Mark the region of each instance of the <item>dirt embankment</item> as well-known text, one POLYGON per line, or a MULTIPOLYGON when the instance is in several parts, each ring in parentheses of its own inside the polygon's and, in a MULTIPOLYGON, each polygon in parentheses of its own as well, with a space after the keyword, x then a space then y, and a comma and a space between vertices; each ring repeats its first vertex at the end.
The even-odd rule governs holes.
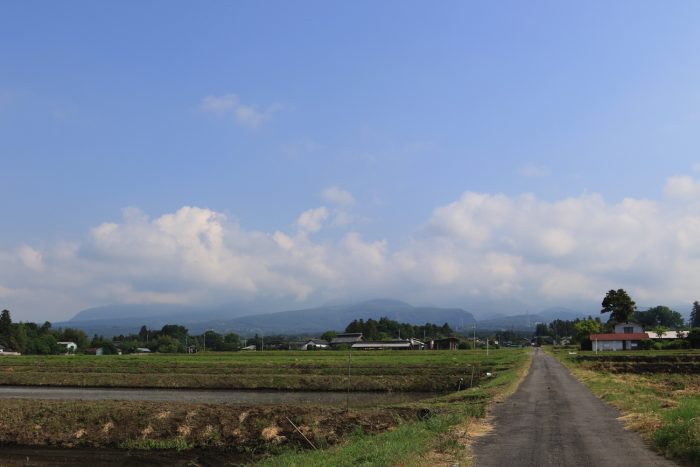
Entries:
POLYGON ((20 400, 0 400, 0 444, 13 445, 75 447, 105 447, 151 449, 232 449, 253 452, 264 450, 269 451, 271 446, 294 445, 309 447, 309 441, 319 448, 334 444, 350 433, 359 430, 369 433, 384 431, 399 423, 426 415, 422 408, 391 408, 379 410, 353 410, 346 412, 342 409, 288 406, 248 407, 225 405, 116 401, 82 402, 72 401, 20 400))

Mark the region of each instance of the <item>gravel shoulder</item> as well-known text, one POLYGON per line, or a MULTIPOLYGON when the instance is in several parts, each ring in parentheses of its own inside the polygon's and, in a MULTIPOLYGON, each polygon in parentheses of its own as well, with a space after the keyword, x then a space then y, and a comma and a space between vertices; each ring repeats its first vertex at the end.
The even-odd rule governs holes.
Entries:
POLYGON ((476 441, 473 448, 476 467, 508 466, 635 466, 675 466, 676 464, 659 456, 646 447, 639 436, 625 429, 617 419, 621 414, 593 395, 585 386, 575 379, 563 365, 537 348, 534 354, 529 374, 515 393, 493 409, 493 430, 476 441))

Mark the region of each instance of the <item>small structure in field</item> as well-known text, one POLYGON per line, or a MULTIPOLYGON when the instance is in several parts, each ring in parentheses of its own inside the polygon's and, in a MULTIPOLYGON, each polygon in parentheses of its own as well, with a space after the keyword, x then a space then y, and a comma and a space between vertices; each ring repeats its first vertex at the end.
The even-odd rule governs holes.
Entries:
POLYGON ((255 351, 257 350, 256 345, 247 345, 249 346, 242 347, 241 350, 244 351, 255 351))
POLYGON ((17 356, 21 355, 21 353, 10 350, 0 347, 0 356, 17 356))
POLYGON ((622 350, 630 350, 639 349, 639 341, 649 340, 649 336, 643 330, 642 326, 637 323, 631 322, 626 322, 622 323, 617 323, 614 328, 614 333, 604 333, 592 334, 588 337, 592 343, 592 350, 596 351, 613 350, 611 351, 622 350))
POLYGON ((329 349, 330 345, 329 341, 322 339, 310 339, 300 346, 300 350, 318 350, 329 349))
POLYGON ((143 347, 139 347, 135 349, 134 353, 137 354, 147 354, 151 353, 151 350, 147 348, 143 347))
POLYGON ((435 339, 431 340, 429 346, 430 350, 457 350, 458 348, 459 339, 455 337, 450 337, 446 338, 440 339, 435 339))

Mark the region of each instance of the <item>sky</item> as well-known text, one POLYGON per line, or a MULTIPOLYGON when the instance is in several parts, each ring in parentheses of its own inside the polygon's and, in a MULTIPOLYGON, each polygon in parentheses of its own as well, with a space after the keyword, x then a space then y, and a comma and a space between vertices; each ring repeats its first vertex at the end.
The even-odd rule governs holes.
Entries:
POLYGON ((700 296, 700 129, 700 6, 697 2, 421 1, 186 2, 182 1, 59 2, 31 1, 0 2, 0 308, 8 308, 15 320, 63 320, 88 307, 123 303, 224 304, 242 300, 273 299, 292 309, 333 301, 391 297, 417 304, 470 307, 489 301, 514 301, 531 311, 557 305, 597 311, 607 289, 625 288, 639 305, 691 306, 700 296))

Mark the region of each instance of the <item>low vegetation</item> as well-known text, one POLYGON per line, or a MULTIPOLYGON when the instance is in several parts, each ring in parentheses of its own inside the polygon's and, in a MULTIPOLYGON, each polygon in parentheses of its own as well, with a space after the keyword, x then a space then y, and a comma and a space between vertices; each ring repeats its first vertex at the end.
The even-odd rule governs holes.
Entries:
POLYGON ((651 445, 666 456, 700 465, 700 377, 700 353, 696 351, 667 351, 661 354, 653 351, 612 352, 597 354, 571 354, 567 351, 560 350, 553 352, 572 372, 575 376, 590 388, 592 392, 621 411, 625 425, 638 432, 651 445))

